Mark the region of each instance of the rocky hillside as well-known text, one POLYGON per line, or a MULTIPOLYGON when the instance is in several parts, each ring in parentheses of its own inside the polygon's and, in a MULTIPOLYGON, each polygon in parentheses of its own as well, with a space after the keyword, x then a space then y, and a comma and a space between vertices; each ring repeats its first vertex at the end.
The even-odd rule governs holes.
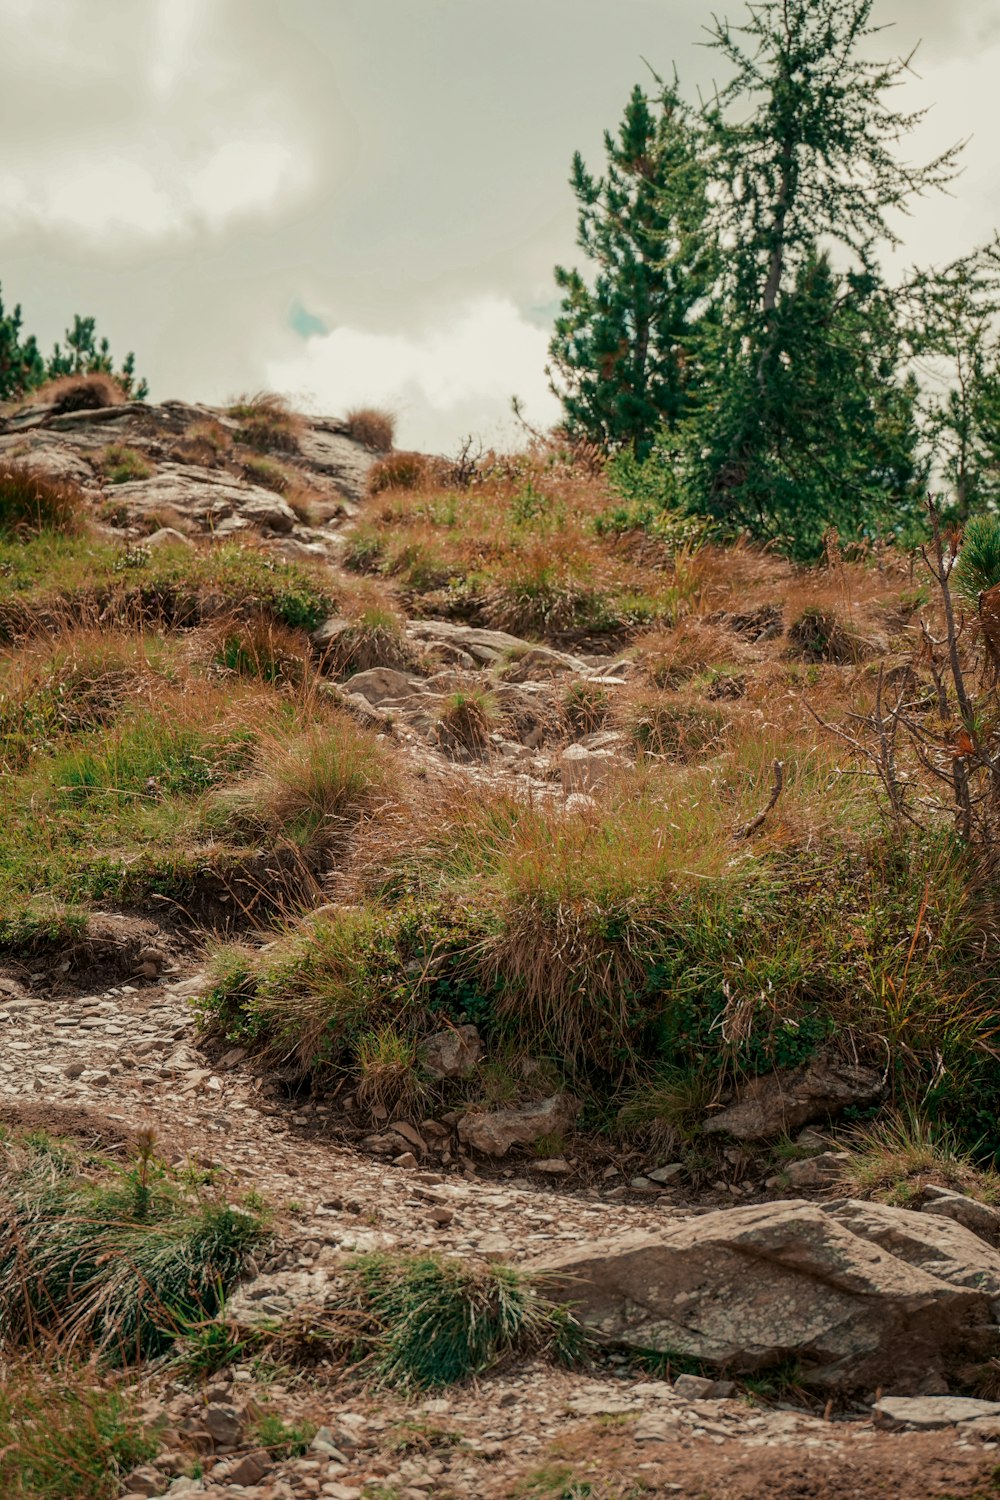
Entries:
MULTIPOLYGON (((1000 1213, 995 1172, 997 905, 991 870, 975 838, 956 836, 954 766, 969 755, 953 726, 944 599, 922 561, 880 546, 806 570, 625 503, 593 456, 550 447, 442 461, 388 450, 384 421, 308 419, 263 396, 224 409, 111 401, 99 382, 69 383, 37 405, 0 412, 0 1019, 5 1201, 0 1286, 10 1397, 0 1400, 0 1477, 11 1496, 459 1497, 988 1495, 1000 1422, 1000 1213)), ((976 692, 989 656, 971 612, 954 646, 976 692)))

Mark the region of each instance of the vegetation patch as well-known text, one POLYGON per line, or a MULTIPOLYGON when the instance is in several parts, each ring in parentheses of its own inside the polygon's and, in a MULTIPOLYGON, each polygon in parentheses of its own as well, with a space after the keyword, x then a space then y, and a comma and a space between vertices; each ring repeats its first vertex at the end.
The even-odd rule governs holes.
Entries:
POLYGON ((5 1144, 2 1180, 5 1210, 0 1228, 0 1296, 4 1342, 11 1347, 51 1340, 63 1349, 93 1349, 111 1363, 129 1363, 165 1350, 188 1322, 214 1314, 239 1278, 250 1255, 266 1241, 266 1228, 259 1216, 204 1197, 173 1175, 155 1158, 150 1137, 141 1145, 138 1159, 126 1169, 91 1159, 85 1168, 72 1150, 41 1135, 5 1144))
POLYGON ((382 409, 370 407, 352 408, 345 417, 345 425, 348 436, 353 440, 378 453, 386 453, 393 449, 396 421, 394 414, 382 409))
POLYGON ((153 467, 146 457, 136 449, 123 444, 110 444, 102 450, 95 460, 95 467, 108 483, 119 484, 145 480, 153 474, 153 467))
POLYGON ((51 532, 73 535, 83 530, 86 513, 86 503, 80 491, 71 484, 49 480, 23 463, 0 461, 0 536, 14 537, 51 532))

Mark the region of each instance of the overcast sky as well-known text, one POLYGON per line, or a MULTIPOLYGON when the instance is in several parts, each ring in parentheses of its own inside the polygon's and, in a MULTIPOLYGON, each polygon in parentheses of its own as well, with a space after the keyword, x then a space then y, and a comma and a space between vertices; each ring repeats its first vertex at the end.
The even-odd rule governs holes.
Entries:
MULTIPOLYGON (((698 45, 712 6, 704 0, 0 0, 0 279, 5 303, 22 302, 26 327, 49 345, 77 312, 93 314, 119 354, 132 347, 157 399, 173 396, 215 402, 264 386, 280 389, 309 409, 333 413, 371 401, 397 410, 401 443, 448 451, 468 432, 498 436, 513 392, 542 424, 558 415, 543 374, 548 330, 555 308, 552 265, 574 260, 575 208, 566 178, 575 148, 599 167, 602 129, 616 123, 632 84, 648 77, 643 58, 664 74, 675 64, 688 91, 711 83, 713 55, 698 45)), ((894 24, 885 49, 903 53, 923 39, 904 105, 933 107, 911 149, 913 158, 971 136, 955 195, 919 203, 904 227, 907 261, 941 262, 988 238, 1000 223, 1000 171, 997 160, 1000 0, 876 0, 876 18, 894 24)))

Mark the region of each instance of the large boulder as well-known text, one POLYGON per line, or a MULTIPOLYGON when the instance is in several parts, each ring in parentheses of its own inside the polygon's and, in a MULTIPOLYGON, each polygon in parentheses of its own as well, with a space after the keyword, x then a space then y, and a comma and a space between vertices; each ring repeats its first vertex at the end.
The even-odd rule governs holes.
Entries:
POLYGON ((902 1394, 946 1391, 949 1370, 999 1348, 996 1326, 1000 1257, 958 1224, 880 1205, 847 1203, 831 1213, 815 1204, 794 1200, 715 1211, 666 1224, 657 1234, 631 1233, 583 1244, 534 1266, 548 1277, 553 1293, 573 1303, 582 1321, 610 1340, 641 1348, 681 1353, 720 1370, 747 1373, 796 1358, 808 1382, 831 1390, 876 1389, 902 1394))
POLYGON ((741 1088, 733 1102, 705 1122, 703 1128, 706 1133, 722 1133, 737 1139, 751 1141, 772 1139, 814 1121, 829 1119, 850 1106, 866 1106, 876 1102, 882 1095, 884 1086, 881 1073, 832 1057, 819 1056, 800 1068, 775 1072, 755 1078, 741 1088))
POLYGON ((571 1126, 579 1109, 579 1102, 568 1094, 557 1094, 537 1103, 530 1103, 515 1109, 466 1113, 458 1123, 458 1135, 463 1144, 490 1156, 499 1157, 504 1155, 515 1145, 527 1146, 545 1137, 560 1134, 571 1126))

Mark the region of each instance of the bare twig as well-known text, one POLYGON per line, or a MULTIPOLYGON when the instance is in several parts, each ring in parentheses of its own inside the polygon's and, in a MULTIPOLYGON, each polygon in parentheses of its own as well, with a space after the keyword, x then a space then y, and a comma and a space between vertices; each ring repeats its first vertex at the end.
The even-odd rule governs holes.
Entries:
POLYGON ((734 840, 742 840, 748 838, 762 826, 770 813, 776 805, 782 792, 784 781, 784 762, 776 759, 773 766, 773 783, 769 801, 763 810, 752 819, 735 831, 732 836, 734 840))

